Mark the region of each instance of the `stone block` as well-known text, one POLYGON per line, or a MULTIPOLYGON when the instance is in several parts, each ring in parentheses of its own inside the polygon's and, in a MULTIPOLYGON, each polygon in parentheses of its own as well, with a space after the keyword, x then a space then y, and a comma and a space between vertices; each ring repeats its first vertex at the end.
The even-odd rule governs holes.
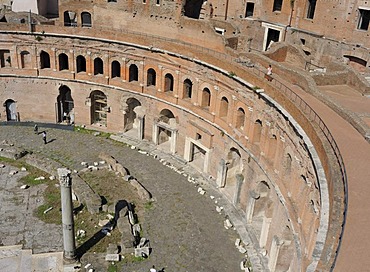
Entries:
POLYGON ((115 172, 116 170, 120 175, 124 177, 124 176, 128 175, 128 172, 121 164, 117 163, 116 166, 115 172))
POLYGON ((108 261, 113 261, 117 262, 120 261, 120 255, 118 254, 106 254, 105 260, 108 261))
POLYGON ((151 195, 142 184, 135 179, 131 179, 130 182, 130 183, 137 191, 138 195, 142 200, 149 201, 151 199, 151 195))
POLYGON ((107 254, 117 254, 119 253, 118 246, 115 244, 110 243, 107 248, 107 254))

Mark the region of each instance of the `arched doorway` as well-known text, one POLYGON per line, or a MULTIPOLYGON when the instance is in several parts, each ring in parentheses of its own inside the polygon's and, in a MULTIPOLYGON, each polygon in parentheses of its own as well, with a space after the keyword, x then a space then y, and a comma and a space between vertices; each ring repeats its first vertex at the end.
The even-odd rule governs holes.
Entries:
POLYGON ((18 121, 18 117, 16 109, 16 102, 14 100, 10 99, 7 99, 4 104, 6 108, 7 121, 18 121))
POLYGON ((131 97, 126 100, 126 104, 124 110, 124 134, 129 137, 140 140, 143 139, 144 127, 144 116, 145 114, 140 102, 140 101, 135 98, 131 97))
POLYGON ((91 104, 91 124, 93 124, 106 127, 107 125, 107 113, 109 112, 109 108, 107 102, 107 97, 102 91, 96 90, 90 94, 91 104))
POLYGON ((242 173, 242 162, 241 155, 238 149, 237 149, 233 147, 228 152, 226 161, 227 169, 226 173, 225 180, 224 188, 222 189, 225 195, 231 200, 233 200, 237 187, 237 175, 242 173))
POLYGON ((171 153, 175 153, 176 148, 177 126, 176 118, 170 109, 164 109, 160 112, 159 116, 154 125, 153 142, 161 148, 161 149, 171 153))
POLYGON ((59 94, 57 98, 56 108, 57 116, 57 122, 59 123, 64 122, 69 123, 73 123, 74 121, 74 112, 73 114, 74 103, 71 95, 71 91, 69 87, 68 87, 64 85, 59 88, 59 94))

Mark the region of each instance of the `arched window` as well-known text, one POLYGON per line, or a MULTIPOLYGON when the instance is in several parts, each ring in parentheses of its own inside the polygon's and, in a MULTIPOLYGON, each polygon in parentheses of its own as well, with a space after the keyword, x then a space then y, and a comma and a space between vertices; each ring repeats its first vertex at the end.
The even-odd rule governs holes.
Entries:
POLYGON ((84 56, 80 55, 76 57, 76 63, 77 73, 82 72, 86 72, 86 60, 84 56))
POLYGON ((117 77, 121 77, 121 66, 119 62, 117 61, 113 61, 111 65, 111 77, 113 78, 117 77))
POLYGON ((268 154, 267 154, 270 160, 273 161, 274 161, 275 156, 277 147, 277 138, 275 134, 273 134, 269 139, 268 150, 268 154))
POLYGON ((147 75, 147 86, 155 86, 156 84, 156 71, 154 69, 150 68, 149 70, 148 68, 147 75))
POLYGON ((134 81, 138 81, 138 68, 135 64, 131 64, 129 67, 129 82, 134 81))
POLYGON ((65 11, 64 14, 64 26, 77 26, 77 17, 75 12, 71 11, 65 11))
POLYGON ((69 68, 68 57, 66 54, 62 53, 58 56, 59 66, 59 71, 66 70, 70 69, 69 68))
POLYGON ((209 89, 208 88, 204 88, 202 92, 202 97, 201 106, 205 108, 206 108, 210 107, 211 97, 211 93, 209 89))
POLYGON ((173 74, 167 73, 165 76, 165 82, 164 91, 166 92, 170 91, 171 92, 173 91, 174 83, 174 79, 172 75, 173 74))
POLYGON ((165 109, 164 109, 160 112, 159 119, 160 121, 168 124, 170 123, 170 119, 176 118, 175 117, 171 110, 165 109))
POLYGON ((228 113, 228 109, 229 103, 227 98, 226 97, 222 97, 220 105, 220 117, 227 117, 228 113))
POLYGON ((92 26, 91 15, 89 12, 82 12, 81 15, 82 27, 90 27, 92 26))
POLYGON ((32 64, 31 55, 28 51, 23 51, 20 53, 21 57, 21 68, 32 68, 32 64))
POLYGON ((40 68, 42 69, 46 68, 50 68, 50 57, 48 53, 44 51, 41 51, 40 56, 40 68))
POLYGON ((189 98, 189 100, 192 96, 192 85, 193 85, 191 81, 188 79, 186 79, 183 84, 184 98, 189 98))
POLYGON ((256 120, 254 125, 253 138, 253 142, 255 143, 259 143, 260 141, 262 130, 262 121, 260 120, 256 120))
POLYGON ((285 156, 283 163, 284 168, 285 172, 285 175, 290 175, 292 167, 292 158, 290 154, 288 152, 285 156))
POLYGON ((243 108, 238 108, 236 118, 236 127, 240 129, 243 129, 244 128, 245 118, 245 112, 243 108))
POLYGON ((99 58, 95 58, 94 61, 94 75, 103 74, 103 61, 99 58))

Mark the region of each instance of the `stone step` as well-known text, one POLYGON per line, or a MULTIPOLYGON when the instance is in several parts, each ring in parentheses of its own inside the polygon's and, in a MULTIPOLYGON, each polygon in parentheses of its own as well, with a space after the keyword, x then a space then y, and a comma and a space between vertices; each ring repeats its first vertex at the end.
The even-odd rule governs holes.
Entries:
POLYGON ((19 265, 20 267, 20 271, 29 271, 31 269, 32 265, 32 250, 26 249, 28 250, 22 250, 21 253, 20 263, 19 265))
POLYGON ((4 246, 0 247, 0 271, 15 272, 21 272, 20 268, 19 264, 20 264, 21 255, 22 245, 16 245, 14 246, 4 246))

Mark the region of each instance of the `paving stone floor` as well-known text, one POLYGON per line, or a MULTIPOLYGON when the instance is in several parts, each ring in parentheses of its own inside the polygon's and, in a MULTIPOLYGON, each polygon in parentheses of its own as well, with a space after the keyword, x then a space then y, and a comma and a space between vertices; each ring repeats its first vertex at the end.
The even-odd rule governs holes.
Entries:
MULTIPOLYGON (((236 248, 234 244, 238 235, 233 229, 226 230, 223 225, 226 215, 215 212, 216 203, 207 194, 203 196, 198 193, 195 185, 188 182, 187 178, 166 167, 159 161, 150 156, 142 154, 120 143, 101 137, 69 131, 54 129, 46 129, 50 143, 43 145, 42 136, 34 134, 32 127, 12 126, 0 127, 0 142, 6 140, 31 151, 36 152, 60 162, 70 169, 80 170, 82 161, 92 162, 99 161, 98 154, 104 152, 112 155, 129 170, 131 175, 137 178, 152 194, 156 201, 152 210, 146 214, 142 221, 142 226, 144 234, 150 241, 153 251, 149 259, 144 261, 125 265, 122 271, 148 271, 153 264, 159 269, 164 268, 166 272, 177 271, 208 271, 229 272, 240 271, 240 262, 244 256, 236 248)), ((31 208, 35 207, 36 199, 42 192, 27 191, 29 195, 21 197, 22 201, 11 204, 12 198, 7 187, 13 181, 2 178, 0 182, 0 198, 2 204, 0 210, 0 229, 2 237, 11 236, 16 238, 2 241, 4 245, 26 240, 25 247, 37 247, 40 252, 62 250, 62 243, 61 230, 52 226, 46 226, 41 222, 31 216, 31 208), (9 209, 14 211, 11 216, 9 209), (30 205, 30 201, 35 204, 30 205)), ((99 261, 96 259, 95 269, 99 272, 99 261)), ((13 187, 13 194, 17 193, 13 187)))

